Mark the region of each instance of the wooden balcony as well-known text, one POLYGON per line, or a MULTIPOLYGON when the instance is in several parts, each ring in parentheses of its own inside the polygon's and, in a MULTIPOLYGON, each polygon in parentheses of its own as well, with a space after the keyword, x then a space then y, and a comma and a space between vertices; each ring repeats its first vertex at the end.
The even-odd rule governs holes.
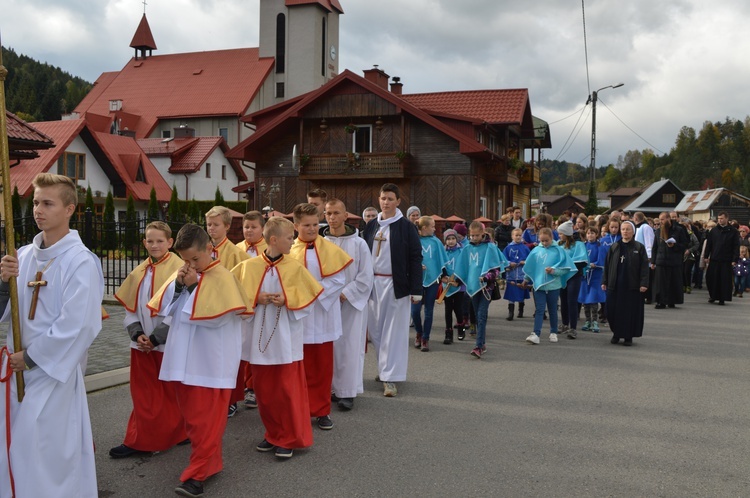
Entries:
POLYGON ((303 180, 315 180, 361 178, 404 178, 405 174, 407 158, 399 159, 394 151, 393 153, 326 154, 311 156, 302 156, 306 158, 300 169, 299 178, 303 180))
POLYGON ((520 185, 526 187, 537 188, 541 186, 541 169, 538 164, 530 163, 526 163, 524 173, 520 177, 520 185))
POLYGON ((519 178, 516 171, 507 167, 502 162, 497 162, 488 167, 487 172, 487 176, 488 180, 501 184, 519 185, 519 178))

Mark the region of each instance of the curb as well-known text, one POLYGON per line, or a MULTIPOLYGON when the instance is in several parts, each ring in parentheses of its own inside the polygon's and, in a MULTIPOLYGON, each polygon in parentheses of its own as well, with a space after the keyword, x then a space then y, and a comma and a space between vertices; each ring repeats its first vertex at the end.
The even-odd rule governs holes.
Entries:
POLYGON ((127 367, 109 371, 90 375, 85 377, 84 380, 87 394, 88 393, 120 385, 129 383, 130 377, 130 367, 127 367))

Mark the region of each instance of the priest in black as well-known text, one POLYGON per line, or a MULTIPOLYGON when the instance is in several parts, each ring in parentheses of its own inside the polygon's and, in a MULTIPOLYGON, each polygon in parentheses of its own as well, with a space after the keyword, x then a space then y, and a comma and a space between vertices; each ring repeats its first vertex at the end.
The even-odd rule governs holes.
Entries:
POLYGON ((667 212, 662 212, 659 217, 661 226, 660 230, 656 231, 651 256, 651 267, 655 269, 653 288, 653 298, 656 302, 655 309, 661 309, 668 307, 672 308, 684 302, 684 292, 682 271, 684 258, 689 244, 687 233, 677 222, 672 222, 667 212))
POLYGON ((633 337, 641 337, 644 324, 644 301, 643 294, 648 289, 649 277, 649 260, 644 245, 634 239, 635 227, 631 221, 624 221, 621 226, 622 239, 611 245, 606 257, 602 281, 602 288, 607 294, 606 302, 609 325, 613 333, 611 343, 616 344, 623 338, 625 346, 631 346, 633 337))
POLYGON ((705 261, 707 266, 706 275, 706 283, 710 303, 718 302, 719 305, 724 305, 726 301, 732 301, 733 281, 733 268, 739 256, 739 233, 735 228, 728 224, 727 212, 720 212, 717 218, 718 224, 706 234, 705 261))

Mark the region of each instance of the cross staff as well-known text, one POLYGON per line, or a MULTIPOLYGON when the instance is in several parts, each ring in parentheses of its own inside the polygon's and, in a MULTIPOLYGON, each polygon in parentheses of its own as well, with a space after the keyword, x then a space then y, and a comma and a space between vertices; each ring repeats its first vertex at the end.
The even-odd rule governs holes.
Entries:
POLYGON ((378 242, 378 245, 376 251, 376 257, 378 257, 380 253, 381 244, 382 242, 388 240, 384 237, 382 237, 382 232, 378 232, 378 233, 374 239, 374 240, 378 242))
MULTIPOLYGON (((2 53, 0 49, 0 168, 2 175, 2 184, 5 188, 5 195, 2 196, 6 215, 5 226, 6 253, 14 254, 14 244, 15 236, 13 224, 13 211, 10 193, 11 189, 9 166, 9 151, 6 116, 5 93, 4 85, 8 71, 2 64, 2 53)), ((18 291, 15 277, 9 278, 11 314, 11 323, 14 348, 18 352, 23 348, 22 344, 18 300, 18 291)), ((19 403, 23 400, 25 388, 23 373, 19 371, 16 375, 17 395, 19 403)))
POLYGON ((28 287, 33 287, 34 289, 32 294, 32 298, 28 316, 29 320, 33 320, 35 317, 35 313, 37 305, 40 288, 43 286, 47 286, 47 281, 42 279, 42 271, 36 272, 35 280, 27 283, 28 287))

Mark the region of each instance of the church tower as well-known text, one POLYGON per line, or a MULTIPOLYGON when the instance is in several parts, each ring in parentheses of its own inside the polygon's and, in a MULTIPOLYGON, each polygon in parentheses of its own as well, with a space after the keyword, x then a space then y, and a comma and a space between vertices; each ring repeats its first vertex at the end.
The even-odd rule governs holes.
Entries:
POLYGON ((135 49, 135 59, 138 60, 140 50, 140 56, 143 60, 152 55, 152 51, 157 49, 149 24, 147 20, 145 12, 144 13, 131 42, 130 47, 135 49))
POLYGON ((266 97, 265 107, 308 92, 320 87, 339 73, 339 16, 344 13, 338 0, 260 0, 259 57, 271 57, 275 59, 275 66, 269 78, 273 80, 273 94, 270 99, 266 97))

